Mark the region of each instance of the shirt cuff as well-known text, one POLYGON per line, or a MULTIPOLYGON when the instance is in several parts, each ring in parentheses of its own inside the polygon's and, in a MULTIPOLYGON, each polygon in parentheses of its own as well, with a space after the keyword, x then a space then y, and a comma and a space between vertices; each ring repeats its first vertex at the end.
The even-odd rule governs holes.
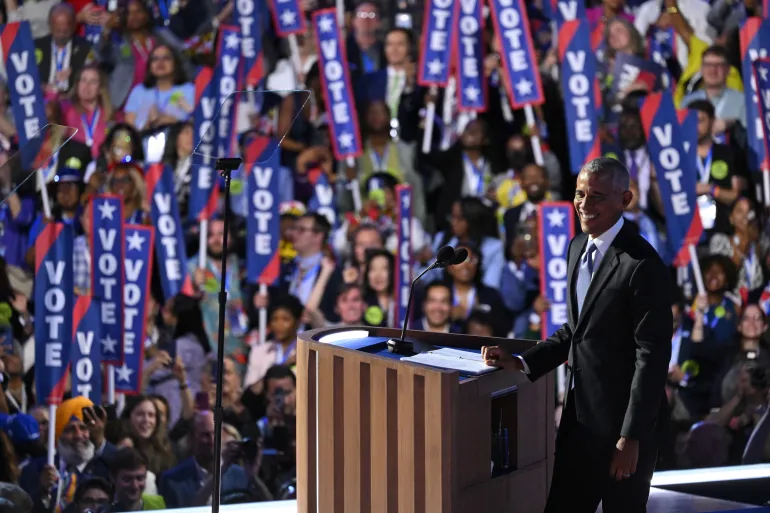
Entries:
POLYGON ((524 360, 522 356, 518 355, 514 355, 514 357, 519 359, 522 364, 523 368, 523 372, 526 374, 530 374, 531 372, 529 367, 525 360, 524 360))

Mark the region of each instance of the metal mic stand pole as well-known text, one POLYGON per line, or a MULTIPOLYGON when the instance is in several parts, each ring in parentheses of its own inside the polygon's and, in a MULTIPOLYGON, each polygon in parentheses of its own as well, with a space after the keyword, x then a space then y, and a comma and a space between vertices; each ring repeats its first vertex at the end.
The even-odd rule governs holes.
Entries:
MULTIPOLYGON (((216 160, 216 169, 220 171, 224 179, 224 193, 225 209, 223 223, 223 247, 221 259, 221 283, 219 295, 219 318, 216 367, 217 371, 216 388, 216 398, 213 410, 214 418, 214 447, 212 503, 212 513, 219 513, 220 505, 221 477, 222 463, 221 459, 222 447, 222 434, 223 414, 222 399, 224 368, 224 344, 226 309, 227 296, 226 285, 226 271, 228 244, 229 216, 227 212, 230 196, 231 172, 239 168, 242 160, 238 158, 221 158, 216 160)), ((208 248, 201 248, 205 252, 208 248)))

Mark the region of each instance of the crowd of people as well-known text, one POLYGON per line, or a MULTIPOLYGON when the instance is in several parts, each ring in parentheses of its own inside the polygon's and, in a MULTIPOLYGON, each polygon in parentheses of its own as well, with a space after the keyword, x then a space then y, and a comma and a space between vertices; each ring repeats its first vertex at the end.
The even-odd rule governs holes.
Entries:
MULTIPOLYGON (((295 346, 299 331, 337 325, 395 326, 396 186, 409 183, 412 193, 411 248, 415 272, 424 268, 444 244, 468 249, 465 263, 427 274, 417 292, 411 328, 437 332, 538 339, 549 303, 541 287, 538 208, 543 201, 571 201, 574 188, 559 71, 557 38, 541 1, 525 2, 546 102, 535 108, 535 124, 510 104, 492 22, 485 25, 483 70, 488 86, 488 106, 481 114, 458 112, 453 86, 435 91, 418 85, 417 68, 424 2, 345 2, 345 44, 364 152, 354 163, 334 159, 312 22, 294 45, 276 35, 267 2, 254 2, 263 9, 264 88, 283 91, 259 109, 242 98, 232 123, 243 148, 251 136, 281 136, 280 276, 266 295, 246 280, 243 212, 222 202, 208 225, 206 248, 199 248, 198 225, 184 222, 193 294, 164 297, 155 272, 149 304, 141 393, 117 404, 97 404, 68 390, 53 419, 35 396, 33 316, 35 240, 45 222, 39 191, 29 174, 0 166, 0 306, 2 393, 0 397, 0 481, 22 487, 14 506, 37 512, 98 513, 162 509, 211 503, 214 426, 213 415, 221 263, 227 258, 227 309, 224 346, 223 504, 295 498, 295 346), (336 191, 334 217, 311 209, 316 174, 325 173, 336 191), (427 103, 440 105, 431 152, 421 151, 427 103), (56 465, 46 465, 46 439, 55 430, 56 465), (259 340, 259 310, 268 309, 267 342, 259 340), (224 255, 224 216, 232 218, 229 251, 224 255), (350 183, 359 187, 363 203, 357 211, 350 183), (205 265, 199 265, 198 249, 205 251, 205 265)), ((659 456, 659 468, 686 468, 770 461, 770 343, 764 290, 770 278, 770 222, 755 189, 761 179, 746 157, 746 106, 739 37, 740 25, 750 16, 762 17, 761 0, 587 0, 586 17, 603 42, 599 68, 605 107, 600 136, 604 148, 631 170, 633 199, 624 216, 672 267, 674 335, 669 377, 671 437, 659 456), (698 111, 698 201, 705 230, 698 252, 706 293, 701 295, 673 264, 676 251, 667 241, 665 213, 640 114, 639 100, 650 92, 646 82, 634 82, 619 92, 611 88, 612 62, 623 53, 646 59, 653 31, 671 31, 674 50, 664 65, 674 82, 677 107, 698 111)), ((127 223, 150 224, 143 169, 148 134, 166 133, 163 161, 171 166, 182 219, 186 220, 193 161, 196 66, 216 66, 216 30, 232 21, 235 0, 119 0, 105 8, 86 0, 3 0, 0 10, 7 22, 30 21, 49 123, 79 128, 76 136, 62 147, 48 185, 53 220, 75 225, 73 262, 75 294, 90 295, 89 207, 95 192, 121 196, 127 223), (103 32, 96 42, 84 39, 84 25, 99 26, 103 32)), ((8 83, 0 88, 0 154, 4 162, 19 148, 8 83)), ((306 15, 326 6, 322 0, 301 0, 306 15)), ((564 390, 553 401, 557 416, 564 390)))

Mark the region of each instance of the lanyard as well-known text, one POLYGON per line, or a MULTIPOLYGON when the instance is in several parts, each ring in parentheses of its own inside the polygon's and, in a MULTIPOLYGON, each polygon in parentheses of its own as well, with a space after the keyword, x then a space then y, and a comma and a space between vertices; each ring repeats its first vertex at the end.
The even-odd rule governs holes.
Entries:
POLYGON ((276 361, 278 365, 284 365, 288 360, 290 356, 294 353, 296 346, 296 340, 285 349, 285 351, 281 344, 277 343, 276 346, 277 350, 276 351, 278 355, 276 361))
POLYGON ((81 122, 85 132, 86 144, 87 146, 91 147, 94 141, 93 137, 95 128, 99 121, 100 113, 100 109, 97 107, 93 113, 90 122, 86 113, 81 114, 81 122))
POLYGON ((370 153, 370 157, 374 168, 374 172, 387 171, 387 163, 389 155, 390 146, 388 142, 385 149, 381 155, 372 147, 370 153))
POLYGON ((139 210, 136 210, 131 214, 127 220, 127 224, 143 224, 143 216, 144 212, 142 210, 138 209, 139 210))
POLYGON ((155 102, 157 107, 160 114, 165 114, 168 106, 173 96, 173 89, 169 91, 169 95, 166 97, 165 101, 161 102, 160 91, 155 87, 155 102))
MULTIPOLYGON (((231 288, 231 281, 233 270, 232 265, 227 271, 225 275, 225 290, 230 292, 231 288)), ((209 270, 218 282, 221 274, 215 267, 211 260, 212 259, 207 259, 207 266, 209 270)))
MULTIPOLYGON (((469 317, 472 312, 474 306, 476 295, 476 291, 475 286, 468 291, 466 298, 466 318, 469 317)), ((459 306, 461 303, 459 295, 455 287, 454 289, 453 293, 454 297, 454 306, 459 306)))
POLYGON ((23 413, 27 413, 28 400, 25 388, 22 385, 21 394, 21 402, 19 403, 13 395, 10 390, 11 389, 6 390, 5 394, 8 400, 12 405, 19 412, 23 413))
POLYGON ((387 96, 391 117, 397 117, 398 113, 399 102, 403 89, 403 77, 401 72, 396 71, 391 79, 389 79, 388 95, 387 96))
POLYGON ((754 273, 755 267, 755 245, 751 244, 749 247, 743 263, 744 268, 745 272, 746 281, 746 285, 750 290, 752 287, 752 281, 754 273))
POLYGON ((145 62, 149 59, 149 55, 152 50, 154 46, 152 39, 147 39, 144 45, 140 43, 135 39, 132 43, 136 51, 145 62))
MULTIPOLYGON (((484 192, 484 174, 485 164, 486 164, 484 159, 481 160, 481 164, 478 168, 472 160, 465 155, 463 155, 464 160, 466 164, 470 168, 471 172, 476 179, 475 194, 477 196, 483 196, 484 192)), ((470 188, 473 189, 472 184, 469 184, 470 188)))
POLYGON ((164 25, 168 25, 170 20, 170 9, 168 4, 166 0, 157 0, 157 3, 160 14, 164 22, 164 25))
POLYGON ((316 277, 320 269, 320 262, 308 270, 303 273, 300 267, 295 269, 290 288, 290 293, 302 299, 304 304, 308 299, 300 296, 302 288, 306 286, 307 282, 314 283, 316 277))
POLYGON ((708 183, 711 169, 712 159, 713 147, 709 149, 709 153, 704 160, 699 157, 696 159, 700 176, 700 183, 708 183))
POLYGON ((55 65, 57 73, 62 71, 65 67, 65 63, 67 59, 69 52, 69 47, 70 43, 66 44, 64 48, 60 48, 55 45, 55 43, 52 43, 53 52, 55 57, 55 65))

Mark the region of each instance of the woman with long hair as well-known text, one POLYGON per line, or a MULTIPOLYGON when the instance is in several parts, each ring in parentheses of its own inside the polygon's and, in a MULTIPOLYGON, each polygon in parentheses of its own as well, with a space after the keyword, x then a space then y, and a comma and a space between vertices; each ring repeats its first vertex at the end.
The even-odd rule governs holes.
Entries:
POLYGON ((169 131, 166 144, 164 150, 163 161, 174 169, 174 186, 179 208, 181 220, 187 219, 187 206, 192 175, 191 170, 192 154, 194 149, 193 142, 193 124, 188 122, 182 122, 172 125, 169 131))
POLYGON ((113 117, 113 110, 107 88, 107 80, 98 66, 94 64, 89 64, 78 70, 74 78, 74 86, 71 91, 68 101, 62 101, 63 120, 66 126, 80 128, 74 136, 74 140, 86 144, 91 150, 94 160, 99 156, 100 149, 106 138, 108 129, 113 117))
POLYGON ((126 122, 141 130, 169 125, 188 119, 193 110, 193 106, 195 102, 195 89, 193 84, 189 82, 184 70, 181 59, 176 51, 170 46, 166 44, 158 44, 150 53, 147 65, 147 70, 142 83, 135 86, 131 92, 125 106, 126 122))
POLYGON ((130 163, 116 165, 109 174, 107 185, 107 189, 108 193, 119 195, 123 200, 123 212, 126 223, 131 224, 146 224, 149 218, 146 206, 145 189, 145 183, 140 168, 134 164, 130 163))
POLYGON ((366 251, 365 262, 365 270, 363 282, 364 286, 364 300, 367 306, 364 316, 366 324, 372 326, 394 327, 394 316, 395 312, 394 297, 394 283, 395 261, 392 253, 386 250, 371 249, 366 251))
POLYGON ((168 435, 163 426, 158 420, 158 410, 156 404, 149 396, 138 396, 129 401, 122 416, 127 426, 135 448, 141 452, 148 460, 148 470, 158 475, 175 466, 176 461, 168 435))
POLYGON ((482 278, 483 256, 476 245, 469 242, 460 242, 456 247, 468 250, 468 256, 463 263, 448 267, 444 271, 446 280, 452 288, 453 307, 451 317, 452 321, 465 327, 468 319, 474 311, 480 310, 489 314, 491 318, 497 321, 494 326, 495 336, 506 336, 511 329, 513 324, 510 313, 505 307, 497 289, 485 285, 482 278))
POLYGON ((434 254, 441 247, 448 245, 469 244, 478 249, 482 257, 481 277, 484 284, 493 288, 499 288, 501 282, 502 270, 505 265, 504 247, 497 233, 497 222, 494 210, 481 199, 470 196, 466 196, 454 203, 451 210, 449 230, 438 233, 434 240, 434 254))
POLYGON ((177 51, 181 50, 181 44, 167 29, 154 27, 152 9, 149 2, 138 0, 128 0, 121 11, 116 36, 110 33, 111 27, 104 27, 103 35, 95 48, 98 61, 109 70, 109 89, 114 109, 122 109, 132 89, 144 81, 150 65, 150 54, 158 44, 171 44, 177 51))

